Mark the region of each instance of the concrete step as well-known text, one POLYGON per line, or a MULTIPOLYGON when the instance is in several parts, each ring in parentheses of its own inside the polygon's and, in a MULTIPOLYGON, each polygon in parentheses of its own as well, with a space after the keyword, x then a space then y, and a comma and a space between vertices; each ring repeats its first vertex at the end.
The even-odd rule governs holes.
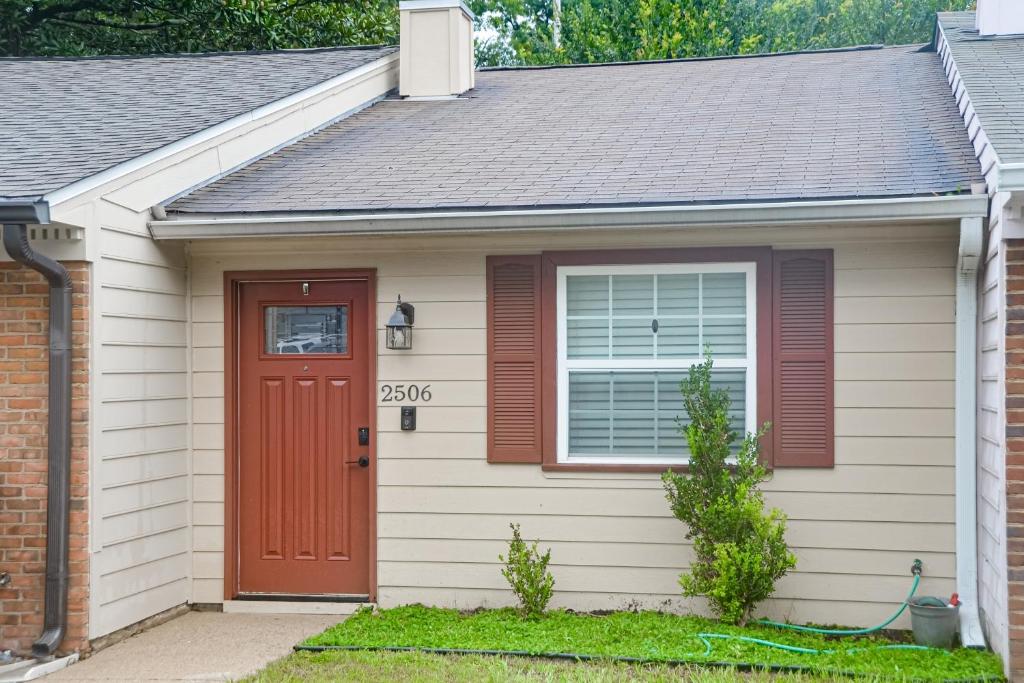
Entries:
POLYGON ((353 614, 362 607, 374 607, 375 603, 359 602, 328 602, 261 600, 228 600, 223 603, 223 609, 224 613, 249 614, 300 614, 323 615, 338 615, 347 616, 353 614))

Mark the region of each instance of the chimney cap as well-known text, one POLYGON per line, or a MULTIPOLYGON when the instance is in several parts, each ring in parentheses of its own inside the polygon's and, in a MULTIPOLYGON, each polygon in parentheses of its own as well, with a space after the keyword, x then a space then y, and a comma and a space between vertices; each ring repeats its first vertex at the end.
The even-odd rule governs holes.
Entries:
POLYGON ((410 11, 449 8, 459 8, 471 18, 475 20, 476 16, 462 0, 399 0, 399 11, 410 11))

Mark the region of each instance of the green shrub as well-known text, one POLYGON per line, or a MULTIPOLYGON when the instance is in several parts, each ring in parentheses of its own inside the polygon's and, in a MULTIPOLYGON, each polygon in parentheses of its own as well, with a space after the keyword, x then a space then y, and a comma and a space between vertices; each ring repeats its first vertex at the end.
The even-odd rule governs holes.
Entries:
POLYGON ((529 545, 521 538, 519 525, 510 524, 514 536, 509 543, 508 557, 499 555, 499 560, 506 565, 501 571, 519 600, 521 612, 526 616, 532 618, 542 615, 552 596, 554 583, 554 578, 547 569, 551 553, 549 548, 543 555, 538 552, 538 540, 529 545))
POLYGON ((711 388, 713 362, 709 353, 704 363, 691 367, 688 377, 680 385, 689 422, 680 426, 690 448, 689 473, 687 477, 668 470, 662 478, 673 514, 688 526, 687 537, 693 541, 695 560, 679 580, 685 596, 706 596, 714 612, 725 622, 746 625, 754 606, 774 593, 775 583, 797 563, 784 540, 786 517, 777 509, 767 510, 759 486, 769 475, 758 459, 758 439, 768 431, 767 424, 756 434, 747 434, 736 451, 737 433, 731 428, 729 418, 730 398, 725 390, 711 388))

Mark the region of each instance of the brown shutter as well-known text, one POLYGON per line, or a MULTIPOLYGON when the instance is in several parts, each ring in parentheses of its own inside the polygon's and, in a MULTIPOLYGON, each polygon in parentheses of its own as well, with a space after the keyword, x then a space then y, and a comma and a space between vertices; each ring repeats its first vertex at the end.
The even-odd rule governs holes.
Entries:
POLYGON ((772 347, 774 375, 773 402, 773 462, 776 467, 831 467, 834 463, 834 420, 833 279, 833 255, 831 250, 774 251, 774 281, 772 347))
POLYGON ((488 461, 498 463, 541 463, 541 259, 539 255, 520 256, 492 256, 487 258, 488 410, 488 461))

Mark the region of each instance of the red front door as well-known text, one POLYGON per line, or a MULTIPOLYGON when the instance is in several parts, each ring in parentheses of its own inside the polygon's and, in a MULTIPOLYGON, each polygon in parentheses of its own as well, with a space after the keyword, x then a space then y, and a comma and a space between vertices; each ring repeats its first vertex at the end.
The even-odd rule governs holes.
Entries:
POLYGON ((340 280, 240 282, 238 293, 238 417, 236 421, 238 452, 238 530, 239 590, 240 594, 329 595, 364 596, 370 594, 369 539, 371 469, 368 424, 370 406, 368 328, 371 323, 367 282, 340 280))

